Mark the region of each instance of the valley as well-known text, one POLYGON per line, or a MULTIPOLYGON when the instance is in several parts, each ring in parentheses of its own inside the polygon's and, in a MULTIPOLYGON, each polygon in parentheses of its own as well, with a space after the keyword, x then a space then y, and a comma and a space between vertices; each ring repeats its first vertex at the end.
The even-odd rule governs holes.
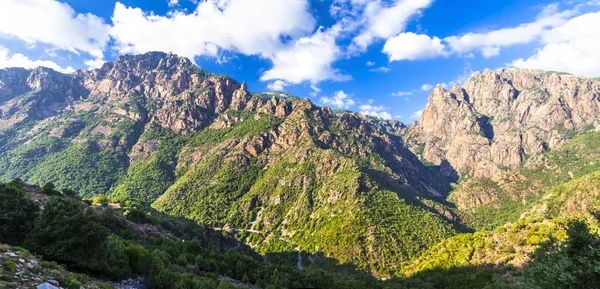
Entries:
MULTIPOLYGON (((407 126, 403 123, 330 108, 281 92, 251 93, 246 83, 205 71, 186 58, 158 51, 139 55, 125 55, 96 69, 65 74, 41 67, 30 70, 18 68, 0 69, 0 179, 7 193, 22 196, 24 205, 31 197, 31 190, 12 180, 38 185, 47 202, 78 216, 87 216, 99 234, 98 246, 110 248, 108 264, 82 265, 82 255, 65 257, 62 250, 45 247, 39 233, 52 226, 52 212, 41 202, 35 218, 30 225, 17 239, 0 238, 3 243, 23 246, 39 255, 61 262, 68 268, 111 280, 135 275, 150 279, 151 289, 179 282, 182 288, 227 288, 226 275, 247 288, 343 288, 496 288, 543 288, 538 271, 576 247, 571 241, 584 235, 586 244, 598 244, 596 212, 600 198, 600 80, 539 70, 510 68, 473 73, 462 86, 434 87, 420 119, 407 126), (206 283, 205 287, 184 287, 188 282, 206 283), (149 229, 156 234, 150 237, 138 228, 149 229), (146 269, 143 257, 150 264, 162 264, 146 269), (123 273, 112 270, 122 264, 123 273)), ((561 263, 565 271, 583 274, 580 265, 561 263)), ((579 256, 593 263, 598 247, 579 256)), ((62 242, 59 235, 45 242, 62 242)), ((13 210, 7 202, 0 210, 13 210)))

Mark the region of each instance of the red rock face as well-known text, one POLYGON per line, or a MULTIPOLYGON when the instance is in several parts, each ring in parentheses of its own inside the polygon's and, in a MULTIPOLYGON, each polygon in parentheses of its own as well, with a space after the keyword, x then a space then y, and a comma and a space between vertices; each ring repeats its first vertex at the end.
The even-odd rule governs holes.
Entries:
POLYGON ((600 114, 600 82, 571 75, 560 75, 556 73, 546 73, 542 71, 510 68, 498 71, 487 70, 475 73, 467 80, 462 88, 455 84, 449 91, 439 86, 432 91, 427 105, 420 118, 415 125, 405 131, 405 138, 410 139, 411 145, 415 147, 420 144, 424 146, 423 157, 427 161, 438 164, 445 160, 461 175, 470 174, 477 176, 493 176, 507 169, 517 169, 526 156, 535 157, 562 144, 573 133, 594 125, 600 114))

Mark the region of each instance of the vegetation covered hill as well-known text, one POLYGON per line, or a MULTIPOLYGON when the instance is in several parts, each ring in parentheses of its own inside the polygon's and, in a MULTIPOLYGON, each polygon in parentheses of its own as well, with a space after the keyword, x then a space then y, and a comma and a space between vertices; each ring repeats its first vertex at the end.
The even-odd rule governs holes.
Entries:
POLYGON ((576 216, 590 217, 589 210, 597 206, 598 189, 600 185, 598 178, 600 170, 600 133, 589 131, 577 135, 561 146, 544 154, 537 159, 534 164, 526 164, 520 169, 504 173, 500 176, 472 178, 460 183, 451 194, 449 198, 467 213, 463 220, 475 227, 486 227, 491 228, 509 222, 514 222, 524 218, 542 217, 549 218, 576 216))
MULTIPOLYGON (((344 273, 325 271, 310 263, 305 267, 278 265, 264 259, 228 235, 183 219, 175 218, 159 213, 132 201, 109 205, 102 197, 95 200, 102 203, 80 202, 69 189, 59 193, 48 185, 41 189, 16 181, 0 185, 0 244, 6 242, 16 246, 0 245, 0 287, 7 288, 34 286, 44 282, 58 284, 64 288, 120 288, 121 284, 141 283, 151 288, 409 288, 595 288, 600 282, 600 277, 595 270, 600 264, 600 237, 583 221, 544 221, 503 226, 492 232, 478 232, 474 234, 461 234, 443 241, 403 267, 402 273, 388 280, 382 281, 363 271, 344 273), (26 224, 16 228, 13 224, 26 224)), ((593 221, 593 228, 597 228, 597 221, 593 221)))
MULTIPOLYGON (((218 229, 228 227, 240 233, 240 238, 264 253, 298 250, 327 265, 328 257, 383 276, 390 276, 402 262, 419 254, 421 250, 456 233, 456 219, 442 199, 451 186, 437 169, 425 166, 406 148, 397 133, 404 126, 395 121, 384 121, 348 112, 340 113, 282 93, 251 94, 245 85, 225 76, 216 76, 201 70, 185 58, 162 52, 135 56, 122 56, 114 63, 107 63, 100 69, 65 75, 42 67, 34 70, 8 69, 0 71, 3 86, 14 88, 1 90, 0 178, 7 182, 15 178, 42 184, 51 182, 58 188, 72 188, 83 198, 103 194, 118 202, 136 198, 164 213, 189 219, 218 229)), ((287 263, 296 264, 292 256, 287 263)))
MULTIPOLYGON (((99 69, 62 74, 49 69, 0 69, 0 181, 7 183, 18 177, 29 183, 46 184, 40 193, 19 181, 1 185, 6 196, 0 198, 2 242, 21 246, 76 271, 111 280, 140 275, 152 288, 227 288, 233 283, 262 288, 500 288, 526 285, 539 288, 544 266, 562 266, 574 276, 586 273, 596 253, 569 241, 581 237, 580 243, 598 244, 583 221, 570 221, 579 216, 595 227, 594 214, 598 204, 600 135, 598 128, 600 85, 594 80, 545 72, 513 69, 475 73, 463 87, 435 88, 421 120, 410 126, 320 106, 284 93, 251 93, 244 83, 203 71, 188 60, 174 55, 154 52, 135 56, 123 56, 99 69), (112 204, 101 206, 81 202, 79 198, 112 204), (586 259, 586 264, 572 263, 574 257, 586 259), (384 282, 373 277, 392 279, 384 282)), ((578 284, 576 279, 556 284, 578 284)))

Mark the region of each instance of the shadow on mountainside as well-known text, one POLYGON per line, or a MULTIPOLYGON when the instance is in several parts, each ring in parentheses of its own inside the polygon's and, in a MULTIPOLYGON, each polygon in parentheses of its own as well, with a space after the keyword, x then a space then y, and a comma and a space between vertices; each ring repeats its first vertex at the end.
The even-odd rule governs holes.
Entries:
MULTIPOLYGON (((49 186, 44 186, 38 194, 53 196, 40 205, 44 207, 36 219, 33 229, 15 237, 24 241, 24 246, 39 255, 62 262, 71 269, 113 279, 142 276, 156 288, 212 288, 216 287, 170 286, 174 284, 193 284, 188 282, 216 282, 225 276, 264 288, 488 288, 600 288, 600 236, 583 220, 568 221, 565 241, 561 242, 552 237, 542 243, 531 256, 531 260, 523 269, 502 265, 484 264, 475 266, 470 264, 472 255, 448 254, 447 250, 429 251, 431 255, 423 255, 404 264, 402 271, 415 273, 405 276, 394 271, 389 274, 399 276, 384 281, 375 279, 368 270, 349 263, 340 264, 338 260, 326 256, 322 253, 312 254, 292 249, 277 253, 267 253, 263 256, 226 234, 181 218, 167 216, 156 211, 148 211, 134 203, 124 203, 111 209, 110 204, 90 205, 77 200, 73 191, 58 192, 49 186)), ((32 216, 14 215, 15 210, 38 205, 26 193, 27 185, 16 183, 0 186, 0 217, 8 219, 23 218, 28 222, 33 222, 32 216)), ((0 242, 10 241, 6 236, 14 222, 0 222, 0 242)), ((2 262, 1 282, 7 269, 12 272, 8 262, 2 262)), ((508 251, 504 263, 512 258, 508 251)))

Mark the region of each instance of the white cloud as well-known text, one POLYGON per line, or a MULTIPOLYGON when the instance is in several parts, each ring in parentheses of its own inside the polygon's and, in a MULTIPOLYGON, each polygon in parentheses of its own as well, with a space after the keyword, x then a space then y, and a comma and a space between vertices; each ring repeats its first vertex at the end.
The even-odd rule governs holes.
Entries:
POLYGON ((423 112, 423 110, 417 110, 419 111, 415 111, 411 116, 411 119, 416 119, 420 118, 423 112))
POLYGON ((387 40, 383 48, 382 52, 388 55, 389 61, 427 59, 446 55, 445 46, 441 43, 441 39, 437 37, 432 38, 426 35, 408 32, 406 33, 402 33, 387 40))
POLYGON ((432 89, 433 87, 432 85, 428 84, 424 84, 419 88, 423 91, 428 91, 432 89))
POLYGON ((367 61, 366 64, 368 66, 374 66, 375 64, 375 62, 367 61))
POLYGON ((433 0, 398 0, 392 6, 385 7, 383 1, 373 1, 368 3, 364 8, 363 17, 365 22, 364 27, 358 36, 354 37, 352 43, 350 50, 356 52, 364 52, 368 46, 372 44, 375 39, 386 39, 403 31, 406 27, 408 20, 420 13, 422 9, 429 7, 433 0))
POLYGON ((521 59, 515 60, 512 64, 512 66, 569 72, 590 77, 596 77, 600 76, 600 31, 600 12, 595 12, 582 15, 572 19, 566 23, 551 30, 544 34, 542 38, 543 47, 539 48, 534 55, 526 59, 521 59))
POLYGON ((71 67, 63 68, 54 62, 50 61, 42 60, 32 60, 22 54, 17 53, 9 56, 9 50, 1 45, 0 48, 0 68, 13 67, 21 67, 25 68, 30 69, 40 66, 48 67, 61 72, 66 73, 70 73, 76 71, 71 67))
POLYGON ((390 71, 391 69, 388 67, 379 67, 377 68, 373 68, 369 70, 372 72, 381 72, 385 73, 390 71))
POLYGON ((344 109, 348 109, 355 105, 355 101, 347 94, 342 90, 341 90, 334 93, 334 96, 330 97, 325 96, 320 99, 321 103, 325 105, 328 105, 335 108, 344 109))
POLYGON ((171 7, 178 6, 179 4, 179 0, 168 0, 168 6, 171 7))
POLYGON ((314 84, 311 84, 310 87, 313 91, 309 93, 310 96, 315 97, 321 92, 321 89, 314 84))
POLYGON ((88 68, 92 69, 101 68, 102 66, 106 61, 101 58, 97 58, 95 59, 91 59, 84 61, 84 64, 88 66, 88 68))
POLYGON ((392 119, 392 115, 389 112, 385 111, 380 111, 382 112, 376 111, 360 111, 361 114, 372 116, 388 120, 392 119))
POLYGON ((272 91, 283 91, 285 87, 286 86, 290 84, 280 80, 277 80, 273 82, 269 84, 268 84, 267 88, 272 91))
POLYGON ((388 112, 386 107, 382 105, 373 105, 374 100, 373 99, 369 99, 368 103, 362 105, 358 107, 360 115, 361 114, 368 115, 385 119, 392 119, 392 115, 388 112))
POLYGON ((0 36, 13 37, 23 40, 29 45, 33 46, 39 43, 50 45, 54 48, 65 50, 75 53, 85 52, 96 58, 102 58, 104 49, 109 40, 110 26, 104 23, 103 19, 91 14, 77 14, 69 5, 53 0, 1 0, 0 5, 0 36))
POLYGON ((265 81, 281 80, 288 84, 296 84, 307 81, 313 84, 326 80, 341 81, 350 80, 350 76, 331 66, 342 56, 342 52, 336 43, 337 38, 349 28, 343 20, 328 29, 319 28, 313 33, 316 20, 311 13, 308 1, 259 0, 255 1, 237 0, 201 1, 193 13, 187 14, 181 11, 175 11, 164 17, 145 12, 138 8, 129 8, 120 3, 116 4, 113 17, 114 26, 111 32, 120 53, 142 53, 156 50, 176 53, 191 59, 196 56, 205 55, 216 57, 224 51, 231 51, 248 55, 257 55, 272 61, 273 66, 262 74, 260 80, 265 81))
POLYGON ((298 37, 310 32, 314 29, 315 21, 309 10, 308 1, 255 0, 257 1, 233 0, 224 0, 220 1, 204 1, 199 3, 195 11, 188 14, 178 10, 167 16, 160 16, 145 12, 138 8, 131 8, 117 2, 112 19, 114 24, 111 33, 112 37, 116 40, 118 51, 122 53, 142 53, 155 50, 176 53, 187 57, 191 59, 195 56, 206 55, 216 56, 219 48, 233 51, 248 55, 259 55, 265 57, 269 57, 285 46, 281 39, 286 36, 292 37, 298 37))
POLYGON ((468 33, 461 36, 452 36, 444 38, 453 52, 460 54, 467 54, 478 49, 486 59, 498 55, 502 47, 507 47, 518 44, 530 43, 537 39, 550 29, 564 23, 571 17, 578 13, 574 10, 566 10, 558 13, 558 4, 550 4, 544 8, 535 21, 522 24, 516 27, 505 28, 481 33, 468 33))
POLYGON ((360 105, 359 108, 359 113, 361 114, 368 115, 385 119, 392 119, 392 117, 390 113, 386 111, 388 109, 384 106, 380 105, 376 106, 371 104, 375 101, 372 99, 370 99, 367 104, 360 105))
POLYGON ((336 42, 336 37, 340 31, 341 27, 337 25, 325 31, 321 28, 309 37, 303 37, 298 39, 291 45, 285 49, 276 52, 272 58, 273 66, 270 70, 264 72, 260 79, 264 81, 268 80, 283 79, 290 83, 297 84, 307 80, 312 83, 316 83, 324 80, 343 81, 351 80, 350 76, 332 67, 332 63, 341 58, 341 51, 336 42))
POLYGON ((392 93, 392 96, 402 97, 405 96, 409 96, 413 94, 412 92, 408 91, 402 91, 398 92, 392 93))

